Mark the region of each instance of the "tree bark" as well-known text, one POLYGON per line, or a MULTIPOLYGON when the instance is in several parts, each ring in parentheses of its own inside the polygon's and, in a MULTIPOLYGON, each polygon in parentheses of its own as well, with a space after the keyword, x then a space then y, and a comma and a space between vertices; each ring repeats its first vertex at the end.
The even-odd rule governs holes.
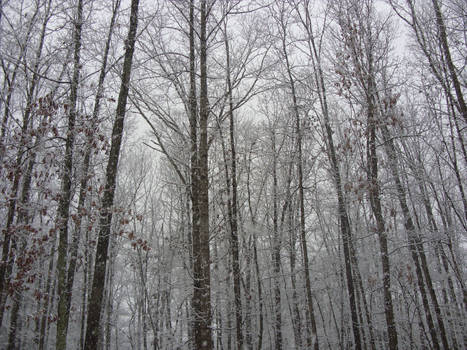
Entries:
POLYGON ((273 168, 272 167, 273 185, 273 238, 272 257, 274 285, 274 324, 275 334, 274 332, 275 349, 280 350, 282 349, 282 312, 281 314, 282 307, 280 281, 280 274, 281 268, 280 260, 281 242, 278 225, 278 189, 277 166, 277 159, 278 157, 276 143, 276 131, 272 130, 271 140, 272 142, 273 168))
MULTIPOLYGON (((86 148, 83 162, 82 175, 80 182, 80 186, 76 219, 74 221, 74 231, 72 241, 69 250, 69 263, 66 275, 66 283, 64 292, 60 294, 60 298, 63 298, 64 308, 62 304, 63 310, 70 310, 77 259, 79 243, 82 232, 82 221, 85 211, 85 204, 88 192, 88 181, 90 177, 89 170, 91 162, 91 156, 93 149, 93 143, 95 139, 94 131, 97 129, 97 121, 100 109, 100 104, 103 94, 103 87, 106 74, 106 70, 110 45, 117 13, 121 2, 118 0, 113 9, 112 16, 105 46, 102 64, 99 77, 91 123, 87 132, 86 148)), ((66 337, 62 341, 66 342, 66 338, 68 327, 69 317, 69 311, 60 316, 60 300, 59 302, 59 313, 57 327, 61 322, 61 318, 63 318, 61 327, 62 337, 66 337)), ((56 333, 58 337, 60 332, 56 333)))
POLYGON ((229 112, 228 110, 229 120, 229 128, 231 159, 230 165, 231 167, 231 192, 232 196, 231 203, 231 221, 230 219, 231 233, 232 265, 233 271, 234 292, 235 304, 236 326, 237 349, 241 350, 243 347, 243 335, 242 328, 243 324, 242 315, 242 305, 240 285, 241 275, 239 257, 239 239, 238 234, 237 183, 236 157, 235 138, 235 130, 233 98, 233 91, 231 79, 231 70, 230 49, 227 34, 227 30, 226 19, 224 23, 226 58, 226 78, 228 90, 229 112))
POLYGON ((111 231, 112 209, 115 193, 117 172, 124 127, 124 123, 131 73, 133 56, 135 47, 138 19, 138 14, 139 0, 131 0, 131 6, 130 23, 128 35, 125 44, 125 54, 124 58, 122 80, 117 105, 116 118, 113 126, 110 153, 106 171, 105 184, 101 207, 99 226, 99 233, 97 245, 93 279, 91 293, 88 303, 88 311, 85 342, 84 347, 85 350, 91 350, 96 349, 101 332, 100 323, 103 296, 109 244, 111 231))
POLYGON ((454 89, 456 93, 457 101, 456 106, 463 117, 464 120, 467 124, 467 107, 464 98, 461 85, 458 78, 456 70, 451 55, 447 37, 446 28, 438 0, 432 0, 433 7, 435 11, 436 20, 439 38, 439 39, 450 75, 454 89))
POLYGON ((199 138, 198 161, 198 175, 197 182, 199 213, 199 235, 197 244, 194 236, 193 243, 194 269, 194 293, 193 297, 194 325, 194 341, 195 349, 200 350, 204 349, 208 350, 213 348, 211 324, 212 320, 211 309, 210 275, 209 222, 209 193, 208 150, 208 132, 209 106, 207 84, 207 38, 206 31, 208 14, 206 0, 201 0, 200 9, 200 79, 199 122, 200 134, 199 138))
POLYGON ((371 207, 376 223, 376 227, 378 235, 383 276, 383 286, 384 308, 389 343, 388 344, 390 350, 398 350, 398 344, 397 330, 394 318, 394 311, 391 293, 391 277, 389 255, 388 250, 387 233, 382 212, 382 207, 380 197, 380 188, 378 178, 378 160, 376 152, 376 134, 375 121, 371 106, 369 104, 368 127, 367 159, 368 167, 368 188, 371 207))
POLYGON ((64 167, 61 182, 61 190, 60 199, 58 204, 57 223, 59 230, 58 255, 57 262, 57 285, 59 300, 58 299, 56 345, 56 350, 65 350, 69 315, 69 301, 71 297, 66 287, 67 282, 66 275, 67 270, 68 240, 68 226, 70 206, 72 195, 73 152, 75 136, 75 126, 77 110, 77 104, 80 72, 81 68, 80 58, 81 52, 81 36, 83 21, 83 0, 79 0, 77 6, 76 13, 76 17, 74 21, 73 42, 74 46, 74 60, 73 73, 69 103, 68 126, 65 149, 64 167))

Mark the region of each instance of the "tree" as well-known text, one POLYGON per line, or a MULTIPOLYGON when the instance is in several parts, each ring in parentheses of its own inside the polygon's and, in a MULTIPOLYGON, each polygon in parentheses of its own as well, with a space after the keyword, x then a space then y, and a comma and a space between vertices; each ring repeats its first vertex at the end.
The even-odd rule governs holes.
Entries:
POLYGON ((383 215, 380 184, 378 178, 378 161, 376 131, 383 119, 379 114, 380 110, 377 105, 380 100, 378 93, 379 89, 376 85, 376 77, 380 74, 384 74, 386 67, 381 65, 385 63, 384 57, 385 49, 381 52, 377 51, 380 46, 379 41, 384 42, 385 29, 383 21, 379 23, 374 14, 374 4, 370 1, 363 3, 348 1, 337 4, 336 9, 344 50, 337 54, 343 59, 338 61, 336 71, 342 75, 342 89, 350 89, 351 84, 346 84, 346 81, 353 81, 353 85, 362 91, 359 102, 366 111, 367 119, 366 142, 368 191, 371 207, 376 224, 380 247, 384 294, 384 309, 390 350, 398 350, 398 342, 397 331, 394 316, 394 310, 391 293, 391 275, 386 225, 383 215), (344 72, 346 65, 352 65, 351 72, 344 72), (351 60, 344 59, 346 57, 351 60))
POLYGON ((459 349, 465 347, 466 283, 463 268, 467 222, 465 214, 465 168, 467 164, 462 103, 465 86, 465 3, 459 0, 324 1, 150 1, 140 2, 102 1, 0 0, 0 212, 2 253, 0 267, 0 348, 12 349, 93 348, 262 350, 272 348, 459 349), (402 49, 400 38, 410 49, 402 49))
POLYGON ((58 306, 58 316, 56 340, 56 349, 66 350, 66 339, 68 324, 69 312, 69 308, 71 296, 66 287, 67 283, 67 275, 68 231, 68 224, 70 205, 72 194, 73 153, 75 138, 75 127, 77 111, 77 105, 81 63, 80 64, 81 44, 81 36, 83 21, 83 1, 79 0, 77 4, 76 15, 73 33, 74 44, 73 65, 73 74, 69 102, 68 127, 66 140, 64 166, 61 184, 61 196, 58 204, 57 225, 59 228, 59 236, 57 266, 57 289, 59 297, 58 306))
POLYGON ((307 314, 308 326, 310 334, 307 339, 307 346, 311 347, 315 350, 319 350, 319 342, 317 332, 317 328, 313 303, 310 276, 310 267, 308 255, 308 246, 306 236, 305 210, 303 165, 302 124, 297 98, 296 85, 288 52, 287 46, 288 22, 286 8, 282 7, 279 14, 279 21, 281 40, 281 52, 285 60, 286 70, 291 97, 291 106, 295 122, 296 146, 297 156, 296 160, 297 174, 298 197, 300 216, 300 241, 302 252, 305 280, 305 284, 307 303, 307 314))
POLYGON ((28 141, 27 138, 34 105, 34 99, 39 80, 39 68, 43 50, 47 26, 50 19, 51 1, 47 1, 45 8, 44 17, 41 28, 38 46, 35 52, 35 56, 33 73, 27 94, 26 100, 26 104, 23 116, 19 142, 15 159, 13 181, 11 188, 11 192, 8 202, 8 208, 5 226, 3 233, 4 238, 2 248, 2 258, 3 264, 0 265, 0 324, 2 323, 7 295, 6 294, 6 289, 9 283, 9 279, 13 266, 12 254, 10 252, 10 245, 13 238, 13 245, 15 236, 11 230, 16 213, 17 205, 17 196, 19 189, 22 171, 21 166, 24 155, 24 149, 28 141))
POLYGON ((213 349, 211 327, 212 317, 211 313, 210 284, 210 272, 209 199, 208 135, 209 103, 207 85, 207 20, 209 13, 209 9, 205 0, 201 0, 200 7, 200 78, 199 117, 199 126, 200 130, 198 152, 196 182, 197 187, 199 218, 199 236, 193 235, 194 279, 193 312, 194 312, 194 343, 196 349, 213 349))
POLYGON ((352 254, 351 247, 352 235, 349 217, 345 199, 339 161, 334 143, 334 138, 330 120, 330 116, 326 86, 321 63, 321 53, 318 51, 314 33, 313 26, 309 10, 310 3, 307 0, 303 5, 303 16, 297 3, 295 8, 306 33, 306 40, 309 45, 309 56, 312 63, 313 72, 322 115, 322 123, 324 131, 327 154, 328 155, 333 179, 338 202, 338 212, 343 248, 346 277, 352 321, 352 327, 356 350, 362 348, 362 343, 360 333, 360 323, 357 312, 356 295, 356 289, 354 281, 353 270, 359 267, 352 266, 352 254))
POLYGON ((101 215, 99 223, 99 233, 97 245, 94 272, 93 276, 92 289, 89 299, 86 333, 84 348, 88 350, 95 349, 102 331, 100 325, 100 320, 102 309, 102 303, 104 292, 106 269, 111 230, 112 212, 112 207, 114 199, 119 157, 124 128, 124 123, 134 51, 135 47, 138 18, 139 0, 132 0, 131 4, 130 23, 127 39, 125 43, 125 53, 120 90, 117 104, 116 115, 112 131, 112 138, 110 151, 106 171, 106 177, 101 206, 101 215))

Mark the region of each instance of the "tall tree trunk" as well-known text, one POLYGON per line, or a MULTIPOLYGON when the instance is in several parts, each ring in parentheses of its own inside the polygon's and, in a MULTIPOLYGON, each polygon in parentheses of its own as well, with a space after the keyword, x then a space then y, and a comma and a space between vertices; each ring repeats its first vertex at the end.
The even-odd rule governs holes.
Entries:
POLYGON ((300 241, 302 252, 304 270, 307 307, 307 318, 310 322, 309 327, 309 331, 310 335, 307 340, 307 346, 315 350, 319 350, 319 343, 317 333, 317 328, 315 314, 313 307, 312 292, 311 288, 310 271, 306 236, 305 217, 304 196, 303 173, 302 136, 300 112, 299 111, 295 86, 295 80, 292 73, 292 68, 289 59, 286 42, 286 34, 288 29, 284 20, 284 12, 281 13, 282 45, 282 50, 285 60, 287 73, 289 80, 292 101, 292 105, 295 121, 297 159, 298 195, 300 214, 300 241))
POLYGON ((124 121, 131 74, 133 55, 135 47, 136 36, 138 20, 138 14, 139 0, 131 0, 131 6, 130 23, 128 35, 125 44, 125 53, 123 66, 122 79, 117 105, 116 114, 116 118, 113 126, 110 153, 106 171, 105 187, 101 204, 101 209, 99 225, 99 233, 97 245, 93 279, 91 294, 88 303, 88 311, 85 342, 84 346, 85 350, 92 350, 96 348, 101 331, 99 323, 101 315, 108 251, 111 231, 112 209, 115 193, 117 172, 124 127, 124 121))
POLYGON ((237 181, 235 135, 235 130, 233 98, 233 91, 231 79, 231 63, 229 42, 227 36, 227 17, 224 22, 224 29, 226 56, 226 77, 228 92, 229 109, 228 113, 229 117, 229 128, 231 159, 231 192, 232 196, 231 203, 231 218, 230 222, 231 234, 232 266, 233 274, 235 306, 236 324, 237 349, 241 350, 243 347, 243 335, 242 328, 243 324, 242 315, 242 305, 240 285, 241 275, 240 271, 239 252, 238 222, 237 195, 237 181))
POLYGON ((194 345, 196 350, 206 349, 208 350, 213 348, 211 325, 212 320, 211 307, 210 275, 209 222, 209 200, 208 143, 208 132, 209 106, 207 84, 207 20, 208 12, 206 0, 201 0, 200 9, 200 82, 199 121, 200 135, 199 137, 197 186, 199 217, 199 237, 193 237, 194 279, 193 309, 194 313, 194 345))
POLYGON ((273 166, 272 170, 273 182, 273 241, 272 254, 274 289, 274 317, 275 315, 274 323, 275 349, 280 350, 282 349, 282 308, 280 280, 280 271, 281 264, 280 260, 281 242, 278 225, 278 189, 277 166, 277 159, 278 157, 276 143, 276 131, 272 130, 271 140, 272 142, 273 166))
POLYGON ((309 1, 304 2, 305 17, 302 22, 307 32, 307 38, 310 48, 310 56, 312 59, 312 68, 313 68, 318 91, 318 96, 323 115, 323 123, 326 146, 337 196, 338 206, 338 214, 343 247, 345 271, 348 292, 352 323, 352 327, 356 350, 362 349, 362 344, 360 332, 360 323, 358 319, 355 291, 356 290, 353 278, 350 245, 350 241, 352 238, 350 223, 346 207, 340 171, 340 167, 334 144, 333 133, 330 121, 326 90, 321 64, 321 57, 316 47, 315 38, 313 33, 311 17, 309 11, 309 1))
MULTIPOLYGON (((85 204, 88 192, 89 171, 91 160, 91 156, 93 149, 93 143, 95 139, 94 131, 96 130, 100 108, 100 104, 103 94, 103 87, 106 74, 106 70, 110 45, 117 13, 121 2, 118 0, 114 6, 104 51, 103 59, 99 77, 91 123, 87 132, 87 137, 85 153, 83 162, 82 175, 80 182, 80 186, 76 219, 74 221, 74 231, 72 240, 69 251, 69 261, 66 279, 65 291, 60 294, 60 298, 64 298, 62 308, 65 310, 70 310, 77 259, 80 239, 82 232, 82 221, 85 210, 85 204)), ((64 343, 66 340, 69 318, 69 311, 60 316, 60 300, 59 302, 59 313, 57 326, 59 326, 61 318, 63 317, 61 328, 62 336, 65 338, 64 343)))
MULTIPOLYGON (((245 288, 244 286, 246 296, 245 305, 246 314, 245 315, 245 328, 246 332, 245 337, 245 348, 248 350, 253 350, 252 323, 252 290, 251 285, 252 263, 251 264, 252 256, 252 236, 251 233, 248 240, 244 240, 243 247, 246 254, 245 268, 246 272, 245 283, 245 288)), ((242 219, 239 221, 242 222, 242 219)), ((245 232, 245 229, 242 231, 245 232)))
POLYGON ((50 252, 49 262, 47 272, 47 277, 45 285, 45 297, 40 323, 39 338, 39 342, 38 349, 42 350, 46 349, 47 344, 48 330, 48 317, 52 308, 54 297, 55 290, 54 285, 55 278, 53 277, 54 269, 54 264, 56 247, 57 237, 54 233, 52 240, 50 252))
POLYGON ((79 0, 77 5, 76 16, 74 21, 73 42, 74 46, 73 73, 69 103, 68 127, 65 148, 64 167, 62 177, 60 199, 58 205, 57 225, 59 229, 58 256, 57 261, 57 285, 59 300, 58 299, 57 322, 56 345, 56 350, 65 350, 69 315, 69 310, 68 305, 70 304, 71 296, 68 292, 66 286, 67 282, 66 278, 67 266, 68 242, 68 227, 70 204, 72 197, 73 147, 74 149, 75 128, 80 71, 81 69, 80 57, 81 53, 81 36, 83 20, 83 0, 79 0))
MULTIPOLYGON (((259 316, 258 325, 257 343, 256 350, 262 350, 263 332, 264 327, 263 312, 263 299, 261 279, 257 250, 257 241, 256 232, 252 232, 252 237, 253 260, 255 271, 257 287, 258 301, 258 318, 259 316)), ((256 227, 256 223, 255 212, 252 207, 251 198, 250 178, 251 174, 252 154, 252 150, 248 151, 247 174, 247 199, 250 216, 253 227, 256 227)), ((252 144, 251 147, 252 148, 254 144, 252 144)))
POLYGON ((349 217, 347 212, 340 171, 340 165, 337 156, 334 144, 333 133, 330 120, 326 89, 321 63, 321 55, 317 48, 312 25, 312 21, 310 13, 310 4, 308 0, 303 2, 303 11, 295 4, 295 9, 303 26, 307 33, 307 42, 309 46, 309 55, 314 73, 318 97, 322 112, 323 120, 324 137, 325 141, 333 179, 337 196, 339 221, 343 247, 345 271, 352 323, 352 327, 356 350, 362 349, 362 344, 360 330, 360 324, 357 313, 356 294, 356 288, 353 276, 350 243, 352 236, 349 217))
MULTIPOLYGON (((199 292, 200 287, 199 283, 200 267, 199 263, 200 245, 199 193, 199 164, 198 141, 198 110, 196 86, 196 79, 195 34, 194 0, 190 0, 190 11, 189 15, 190 25, 189 37, 190 45, 190 86, 189 105, 190 117, 189 115, 191 152, 190 156, 191 196, 191 243, 191 260, 192 262, 191 267, 193 271, 193 285, 194 287, 192 299, 193 318, 192 323, 192 333, 197 334, 196 328, 199 326, 197 316, 199 292)), ((193 339, 191 346, 195 347, 195 339, 193 339)))
POLYGON ((263 314, 263 297, 261 280, 261 276, 259 267, 258 254, 257 252, 256 235, 253 240, 253 249, 255 269, 257 282, 258 296, 258 310, 259 320, 257 342, 257 350, 262 350, 263 336, 264 325, 263 314))
POLYGON ((456 93, 457 100, 456 106, 459 111, 463 117, 464 120, 467 124, 467 106, 465 102, 463 94, 461 85, 458 78, 455 66, 454 66, 447 38, 446 27, 438 0, 432 0, 433 7, 435 11, 436 21, 440 43, 442 48, 442 52, 446 61, 454 89, 456 93))
POLYGON ((368 107, 367 160, 368 188, 371 208, 375 219, 380 248, 380 252, 383 276, 383 286, 384 308, 390 350, 398 350, 398 343, 397 330, 394 318, 394 311, 391 293, 391 277, 389 256, 388 249, 387 235, 380 197, 380 188, 378 178, 378 158, 376 150, 376 119, 372 96, 370 90, 367 101, 368 107))

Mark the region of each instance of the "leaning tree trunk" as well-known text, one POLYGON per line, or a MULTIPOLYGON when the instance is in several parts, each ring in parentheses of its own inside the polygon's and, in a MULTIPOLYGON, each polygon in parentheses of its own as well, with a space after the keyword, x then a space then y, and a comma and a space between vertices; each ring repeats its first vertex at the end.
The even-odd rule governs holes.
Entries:
POLYGON ((131 0, 130 26, 127 38, 125 42, 125 54, 124 58, 122 80, 117 105, 116 118, 113 126, 110 153, 106 171, 105 184, 101 207, 101 211, 99 225, 99 231, 96 254, 92 287, 88 305, 88 312, 84 350, 94 350, 97 346, 101 331, 99 323, 101 314, 103 296, 109 244, 111 231, 112 209, 115 193, 117 172, 124 127, 124 121, 126 109, 132 65, 133 55, 135 47, 138 18, 138 14, 139 0, 131 0))
MULTIPOLYGON (((108 55, 115 22, 119 7, 121 1, 117 1, 113 9, 112 16, 105 46, 102 64, 100 72, 91 123, 86 132, 87 134, 86 148, 83 162, 82 175, 80 182, 80 186, 76 219, 74 221, 74 231, 69 251, 69 262, 66 279, 65 291, 60 296, 61 299, 63 295, 65 305, 63 310, 70 310, 74 279, 77 261, 79 243, 82 231, 82 221, 85 203, 87 197, 88 191, 89 170, 91 162, 91 156, 93 149, 93 143, 95 139, 94 133, 97 127, 97 121, 100 108, 100 104, 103 94, 103 87, 106 74, 108 55)), ((66 343, 66 338, 70 313, 66 312, 63 316, 62 330, 66 343)), ((59 314, 59 320, 61 319, 59 314)))
POLYGON ((435 11, 437 28, 439 33, 438 36, 442 50, 443 55, 445 59, 454 88, 456 94, 457 100, 456 106, 459 111, 463 117, 464 120, 467 124, 467 106, 464 97, 461 84, 457 75, 456 69, 453 62, 447 38, 446 27, 438 0, 431 0, 435 11))

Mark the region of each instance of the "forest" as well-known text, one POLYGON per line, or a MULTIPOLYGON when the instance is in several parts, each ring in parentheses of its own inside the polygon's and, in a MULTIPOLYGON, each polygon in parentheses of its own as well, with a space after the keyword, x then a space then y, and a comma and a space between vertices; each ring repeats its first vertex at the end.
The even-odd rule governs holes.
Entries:
POLYGON ((467 350, 467 56, 467 2, 463 0, 0 0, 0 348, 50 350, 260 350, 264 349, 467 350))

